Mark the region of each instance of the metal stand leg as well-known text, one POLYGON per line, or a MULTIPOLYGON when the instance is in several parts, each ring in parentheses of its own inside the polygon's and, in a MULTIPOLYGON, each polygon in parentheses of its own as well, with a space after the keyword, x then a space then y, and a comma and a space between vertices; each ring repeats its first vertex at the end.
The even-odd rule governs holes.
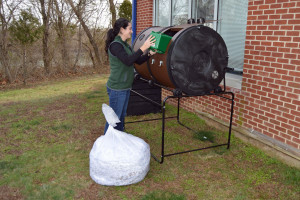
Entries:
MULTIPOLYGON (((223 146, 227 146, 227 149, 231 148, 230 147, 231 132, 232 126, 232 122, 234 109, 234 94, 231 92, 227 92, 221 91, 223 92, 216 93, 212 93, 201 95, 189 95, 171 96, 167 96, 163 101, 161 106, 162 112, 162 118, 145 120, 140 121, 128 122, 126 123, 132 123, 149 121, 158 120, 162 120, 161 145, 161 155, 159 160, 155 155, 151 154, 154 159, 161 164, 164 162, 164 157, 172 156, 174 155, 186 153, 196 151, 212 148, 223 146), (218 96, 221 98, 231 101, 231 106, 230 121, 229 126, 228 139, 227 143, 201 148, 194 149, 180 152, 177 152, 169 154, 165 154, 165 147, 164 149, 165 143, 165 120, 167 119, 174 118, 176 117, 167 117, 166 119, 166 101, 173 98, 173 99, 177 98, 177 114, 176 118, 178 123, 184 127, 188 129, 194 131, 189 127, 180 122, 180 99, 182 98, 186 98, 200 96, 210 96, 212 95, 218 96), (231 98, 229 98, 222 95, 231 95, 231 98)), ((142 98, 160 106, 155 102, 154 102, 150 99, 139 94, 142 98)), ((134 92, 138 94, 136 91, 132 91, 134 92)))

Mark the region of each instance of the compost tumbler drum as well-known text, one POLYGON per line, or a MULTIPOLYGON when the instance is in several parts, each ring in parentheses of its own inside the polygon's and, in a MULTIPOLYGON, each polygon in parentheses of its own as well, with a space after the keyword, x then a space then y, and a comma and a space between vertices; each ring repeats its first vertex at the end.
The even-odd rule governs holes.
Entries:
POLYGON ((228 62, 228 55, 227 48, 223 39, 217 32, 210 28, 202 25, 188 27, 180 26, 168 27, 164 28, 160 27, 151 27, 141 32, 135 41, 133 47, 135 51, 139 49, 152 31, 159 31, 165 34, 172 36, 172 38, 164 54, 156 54, 149 59, 148 64, 144 63, 140 65, 135 64, 136 71, 144 78, 148 80, 152 80, 160 84, 171 88, 178 89, 187 94, 196 95, 207 93, 218 87, 220 83, 225 76, 225 72, 228 62))

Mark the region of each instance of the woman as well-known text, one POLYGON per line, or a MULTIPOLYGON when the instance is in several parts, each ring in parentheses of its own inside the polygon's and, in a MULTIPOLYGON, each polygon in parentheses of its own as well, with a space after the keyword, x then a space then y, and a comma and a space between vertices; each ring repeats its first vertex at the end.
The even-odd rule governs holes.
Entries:
MULTIPOLYGON (((124 121, 127 109, 130 92, 134 77, 134 70, 133 63, 141 64, 149 59, 149 57, 156 53, 150 50, 148 54, 143 55, 149 48, 151 46, 155 44, 155 39, 153 36, 149 37, 141 47, 134 53, 127 41, 127 40, 131 38, 132 31, 132 27, 130 22, 126 19, 120 17, 115 23, 112 29, 108 30, 105 49, 109 57, 110 69, 110 76, 106 85, 109 98, 109 104, 115 112, 119 118, 121 122, 116 125, 115 129, 122 131, 124 130, 124 121)), ((104 133, 105 134, 108 128, 108 123, 106 122, 104 133)))

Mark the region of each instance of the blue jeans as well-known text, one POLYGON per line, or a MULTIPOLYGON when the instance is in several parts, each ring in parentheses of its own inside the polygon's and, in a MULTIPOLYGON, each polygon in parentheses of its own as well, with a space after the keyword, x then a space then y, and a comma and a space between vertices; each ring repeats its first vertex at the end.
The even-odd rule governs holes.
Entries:
MULTIPOLYGON (((118 125, 115 127, 114 128, 121 131, 124 131, 124 123, 128 105, 130 93, 130 89, 126 90, 114 90, 107 87, 107 91, 109 98, 109 106, 113 109, 120 120, 121 122, 116 124, 118 125)), ((105 134, 109 126, 107 122, 106 122, 105 126, 104 133, 105 134)))

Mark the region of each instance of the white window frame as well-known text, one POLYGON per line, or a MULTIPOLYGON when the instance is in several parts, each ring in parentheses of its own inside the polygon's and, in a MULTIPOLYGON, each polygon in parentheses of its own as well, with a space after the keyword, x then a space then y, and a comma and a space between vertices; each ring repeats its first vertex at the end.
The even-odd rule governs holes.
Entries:
MULTIPOLYGON (((158 23, 157 14, 158 5, 157 1, 159 0, 153 0, 153 18, 152 22, 153 26, 157 26, 158 23)), ((214 7, 214 14, 213 29, 216 30, 217 30, 218 14, 218 9, 219 0, 215 0, 214 7)), ((192 16, 192 4, 197 0, 189 0, 188 2, 189 6, 188 13, 188 19, 194 18, 192 16)), ((171 26, 173 21, 172 20, 172 10, 173 0, 170 0, 170 5, 169 16, 171 16, 169 22, 168 26, 171 26)), ((195 16, 195 20, 197 20, 197 16, 195 16)))

